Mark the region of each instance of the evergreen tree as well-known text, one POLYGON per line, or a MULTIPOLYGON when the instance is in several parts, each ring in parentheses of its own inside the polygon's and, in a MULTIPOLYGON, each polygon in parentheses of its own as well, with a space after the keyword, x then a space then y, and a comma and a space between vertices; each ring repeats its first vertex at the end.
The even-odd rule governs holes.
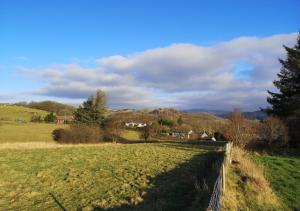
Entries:
POLYGON ((74 113, 74 119, 75 123, 79 123, 91 125, 100 124, 103 122, 106 109, 106 102, 105 93, 100 90, 97 90, 96 95, 94 96, 89 97, 88 100, 83 103, 74 113))
POLYGON ((278 116, 280 118, 286 123, 289 128, 290 142, 292 146, 300 146, 300 82, 300 33, 299 33, 296 45, 292 48, 285 46, 284 47, 287 53, 287 57, 286 60, 278 59, 282 65, 279 75, 277 73, 278 79, 273 82, 275 86, 279 91, 279 93, 276 93, 269 91, 268 92, 270 96, 266 99, 273 107, 266 109, 267 113, 270 115, 278 116))
POLYGON ((51 113, 46 115, 44 119, 45 122, 54 122, 57 118, 52 111, 51 113))

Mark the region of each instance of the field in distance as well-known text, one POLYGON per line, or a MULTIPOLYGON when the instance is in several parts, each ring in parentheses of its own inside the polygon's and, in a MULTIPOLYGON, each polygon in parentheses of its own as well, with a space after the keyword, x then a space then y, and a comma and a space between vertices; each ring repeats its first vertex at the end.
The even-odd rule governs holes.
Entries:
POLYGON ((29 122, 34 114, 39 115, 43 118, 44 117, 49 113, 49 112, 37 109, 34 109, 21 106, 7 105, 0 105, 0 121, 22 121, 29 122))

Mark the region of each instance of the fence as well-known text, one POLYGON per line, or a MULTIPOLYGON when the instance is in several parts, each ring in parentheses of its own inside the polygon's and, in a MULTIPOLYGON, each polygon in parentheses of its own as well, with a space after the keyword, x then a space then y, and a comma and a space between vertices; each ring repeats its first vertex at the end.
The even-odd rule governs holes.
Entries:
POLYGON ((220 211, 221 209, 221 203, 222 196, 225 191, 225 174, 226 170, 225 168, 227 163, 231 163, 231 154, 232 144, 233 143, 229 142, 225 145, 225 156, 223 161, 220 166, 219 173, 219 174, 214 185, 213 192, 210 199, 209 205, 207 209, 209 211, 220 211))

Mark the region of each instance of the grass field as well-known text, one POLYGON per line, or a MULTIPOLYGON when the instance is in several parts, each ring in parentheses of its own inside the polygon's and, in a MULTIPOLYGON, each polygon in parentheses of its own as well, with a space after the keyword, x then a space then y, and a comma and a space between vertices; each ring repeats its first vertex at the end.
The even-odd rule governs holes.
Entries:
POLYGON ((37 114, 41 116, 42 117, 46 116, 49 113, 46 111, 35 109, 28 108, 20 106, 6 105, 0 105, 0 121, 22 121, 29 122, 34 114, 37 114))
POLYGON ((121 137, 127 140, 136 141, 141 140, 140 135, 140 133, 136 131, 130 130, 123 130, 121 134, 121 137))
POLYGON ((53 140, 51 134, 53 130, 59 127, 62 128, 68 127, 68 125, 60 125, 58 126, 54 124, 38 123, 20 123, 10 122, 6 122, 4 123, 0 123, 0 144, 3 143, 29 142, 53 142, 53 140))
MULTIPOLYGON (((86 210, 102 210, 106 209, 119 210, 135 209, 140 210, 183 210, 192 205, 196 195, 207 203, 209 197, 207 193, 201 197, 201 191, 195 189, 196 178, 203 180, 199 176, 206 172, 210 174, 209 169, 203 168, 204 163, 212 166, 215 159, 221 155, 216 152, 208 152, 196 146, 181 144, 164 144, 131 144, 127 145, 117 144, 99 146, 44 149, 0 149, 0 207, 4 210, 60 210, 59 205, 69 210, 81 209, 86 210)), ((206 178, 207 184, 215 179, 213 176, 206 178)))
POLYGON ((294 157, 272 156, 255 156, 255 160, 262 164, 266 167, 267 173, 267 177, 270 183, 272 188, 290 210, 300 210, 300 157, 294 157))

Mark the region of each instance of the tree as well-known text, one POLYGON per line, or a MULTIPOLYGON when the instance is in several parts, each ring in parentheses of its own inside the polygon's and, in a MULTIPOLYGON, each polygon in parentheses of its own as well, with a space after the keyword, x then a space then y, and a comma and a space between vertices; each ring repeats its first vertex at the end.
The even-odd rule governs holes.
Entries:
POLYGON ((300 82, 300 32, 298 35, 297 44, 292 48, 285 46, 284 47, 287 53, 287 57, 286 60, 278 59, 282 66, 280 73, 277 73, 278 79, 273 82, 274 86, 280 91, 277 93, 269 91, 268 90, 269 96, 267 99, 268 103, 273 107, 266 109, 266 110, 269 115, 273 115, 278 117, 284 121, 287 125, 289 127, 290 141, 291 146, 300 146, 300 82))
POLYGON ((235 145, 237 145, 243 147, 253 138, 254 132, 252 129, 251 125, 249 123, 238 109, 235 109, 234 111, 230 113, 229 119, 230 121, 223 129, 223 133, 226 139, 230 141, 235 145))
POLYGON ((106 111, 106 102, 105 93, 100 90, 97 90, 96 95, 94 96, 89 97, 88 100, 83 103, 74 113, 74 121, 75 123, 79 123, 91 125, 99 125, 103 122, 104 118, 104 115, 106 111))
POLYGON ((166 126, 170 127, 170 128, 174 126, 174 122, 173 121, 166 118, 160 118, 158 121, 158 123, 162 126, 166 126))
POLYGON ((46 115, 44 119, 44 121, 49 123, 50 122, 54 122, 57 118, 52 111, 51 113, 46 115))
POLYGON ((146 126, 142 128, 141 133, 141 138, 145 140, 146 142, 148 140, 151 134, 151 132, 149 124, 146 125, 146 126))
POLYGON ((104 128, 105 138, 115 143, 119 140, 122 132, 123 127, 124 129, 124 124, 123 119, 118 117, 119 116, 112 116, 110 117, 105 119, 104 123, 103 124, 104 128))
POLYGON ((183 123, 182 117, 180 116, 177 120, 177 124, 180 125, 184 124, 183 123))
POLYGON ((278 118, 274 117, 270 117, 265 120, 264 120, 260 126, 259 130, 260 138, 267 143, 269 147, 281 147, 286 145, 288 141, 288 132, 287 128, 283 122, 278 118))

